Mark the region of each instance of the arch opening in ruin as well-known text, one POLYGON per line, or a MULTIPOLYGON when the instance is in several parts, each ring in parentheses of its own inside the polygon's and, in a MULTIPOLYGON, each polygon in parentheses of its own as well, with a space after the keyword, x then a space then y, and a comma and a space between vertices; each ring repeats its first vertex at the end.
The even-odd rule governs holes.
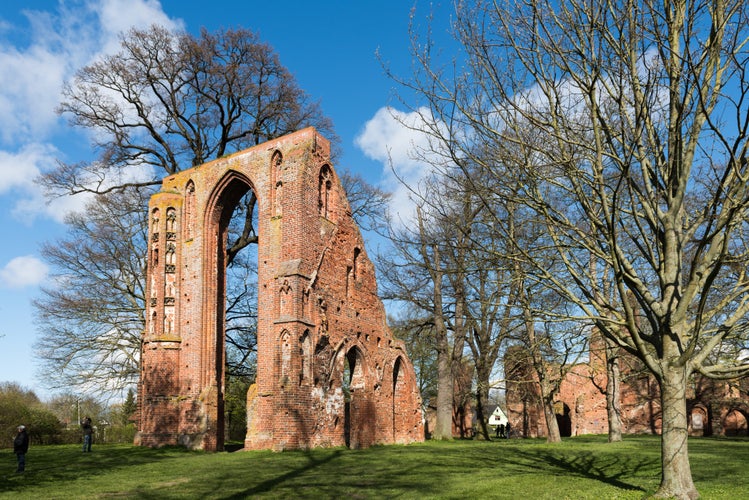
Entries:
POLYGON ((568 437, 572 436, 572 420, 570 407, 565 403, 559 400, 555 405, 555 416, 557 423, 560 437, 568 437))
POLYGON ((748 426, 749 417, 745 411, 739 408, 731 408, 724 417, 722 425, 725 435, 732 437, 749 435, 749 424, 748 426))
POLYGON ((136 442, 149 446, 178 445, 215 451, 223 448, 224 424, 227 234, 232 212, 241 198, 251 191, 257 199, 257 380, 247 393, 247 418, 246 449, 281 449, 347 445, 356 447, 423 440, 420 400, 413 370, 401 341, 394 339, 386 324, 384 309, 376 293, 375 275, 342 187, 330 163, 329 142, 310 128, 168 177, 150 201, 149 254, 146 324, 143 340, 139 394, 139 430, 136 442), (351 394, 348 403, 343 396, 345 383, 351 394), (348 381, 343 375, 347 364, 349 368, 348 381))
POLYGON ((695 436, 707 436, 711 435, 710 422, 710 409, 704 405, 701 404, 695 405, 689 410, 689 417, 688 422, 690 435, 695 436))

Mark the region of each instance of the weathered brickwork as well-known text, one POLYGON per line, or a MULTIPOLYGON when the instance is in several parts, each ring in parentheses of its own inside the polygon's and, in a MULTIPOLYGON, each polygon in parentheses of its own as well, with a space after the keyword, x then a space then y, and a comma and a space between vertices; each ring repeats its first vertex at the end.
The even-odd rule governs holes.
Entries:
MULTIPOLYGON (((554 406, 557 421, 562 436, 608 433, 608 421, 605 392, 607 378, 603 340, 599 333, 591 336, 589 362, 572 367, 562 381, 554 406)), ((747 435, 747 422, 749 418, 749 378, 730 382, 713 380, 696 375, 688 392, 687 408, 690 434, 699 436, 720 435, 747 435)), ((640 361, 630 355, 623 354, 619 357, 621 369, 620 402, 623 433, 660 433, 661 427, 660 394, 657 382, 640 361)), ((521 348, 512 348, 505 357, 505 372, 508 380, 506 397, 507 415, 515 436, 525 437, 546 437, 547 427, 540 401, 537 379, 521 348)))
POLYGON ((392 337, 376 287, 375 274, 343 190, 332 167, 328 141, 310 128, 168 177, 150 203, 150 214, 146 325, 142 347, 142 370, 139 391, 139 432, 135 442, 148 446, 177 445, 214 451, 223 448, 225 245, 227 223, 238 200, 252 188, 258 200, 258 287, 257 380, 248 393, 247 449, 285 449, 347 445, 353 447, 420 441, 424 438, 420 399, 414 372, 402 342, 392 337))

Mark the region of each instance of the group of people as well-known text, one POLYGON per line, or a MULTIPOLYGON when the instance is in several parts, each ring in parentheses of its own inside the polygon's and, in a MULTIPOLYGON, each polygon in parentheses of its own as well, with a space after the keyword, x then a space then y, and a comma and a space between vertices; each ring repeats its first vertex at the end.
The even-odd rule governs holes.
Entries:
MULTIPOLYGON (((26 462, 25 457, 29 447, 29 437, 25 425, 19 425, 17 428, 17 434, 14 439, 14 452, 17 457, 17 473, 24 473, 26 462)), ((87 416, 81 422, 81 426, 83 433, 83 452, 91 452, 94 431, 91 418, 87 416)))
POLYGON ((510 436, 510 429, 511 427, 509 422, 505 423, 507 424, 500 423, 497 427, 496 425, 496 438, 509 438, 510 436))

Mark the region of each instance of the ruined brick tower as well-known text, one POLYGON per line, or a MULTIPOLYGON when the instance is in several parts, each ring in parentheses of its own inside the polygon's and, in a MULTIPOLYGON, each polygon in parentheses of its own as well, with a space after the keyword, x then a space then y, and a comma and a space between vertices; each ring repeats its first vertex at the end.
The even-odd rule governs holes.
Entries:
POLYGON ((224 436, 223 407, 224 373, 225 243, 229 219, 238 200, 251 189, 258 199, 258 285, 257 380, 248 393, 246 449, 281 449, 347 445, 353 447, 423 440, 422 415, 414 371, 401 341, 392 338, 376 288, 375 273, 339 181, 330 163, 330 144, 313 129, 309 128, 168 177, 150 203, 146 327, 143 338, 139 404, 139 432, 135 442, 148 446, 179 445, 206 450, 222 450, 224 436))

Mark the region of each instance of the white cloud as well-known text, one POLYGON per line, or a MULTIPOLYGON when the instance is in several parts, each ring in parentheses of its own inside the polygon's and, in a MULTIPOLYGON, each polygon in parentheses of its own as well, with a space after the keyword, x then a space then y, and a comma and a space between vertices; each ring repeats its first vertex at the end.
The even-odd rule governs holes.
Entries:
POLYGON ((40 174, 54 167, 59 152, 51 145, 34 143, 24 145, 17 152, 4 151, 0 150, 0 196, 6 196, 12 207, 11 212, 15 218, 27 224, 31 224, 38 215, 42 214, 61 223, 65 216, 71 212, 82 209, 86 201, 90 197, 84 195, 66 196, 47 201, 37 179, 40 174))
POLYGON ((60 89, 64 74, 65 58, 37 46, 20 53, 16 48, 4 45, 5 49, 0 49, 0 66, 3 70, 0 74, 0 135, 0 141, 5 144, 24 140, 25 138, 43 136, 47 134, 56 121, 55 107, 59 103, 60 89))
POLYGON ((155 24, 161 25, 171 30, 179 30, 184 28, 183 21, 170 19, 163 11, 158 0, 107 0, 92 2, 98 15, 99 22, 104 30, 102 41, 103 52, 110 53, 119 49, 119 33, 127 31, 133 27, 143 28, 155 24))
POLYGON ((83 193, 70 196, 63 196, 47 200, 41 190, 35 190, 28 196, 22 198, 16 202, 12 212, 15 218, 28 225, 30 225, 38 216, 43 215, 57 222, 64 222, 66 216, 72 213, 82 211, 93 195, 89 193, 83 193))
POLYGON ((48 12, 25 10, 30 27, 20 26, 13 30, 6 27, 1 31, 4 39, 0 45, 0 104, 0 142, 5 143, 24 142, 24 138, 45 136, 61 122, 55 111, 60 101, 62 85, 76 70, 104 54, 111 53, 119 49, 119 34, 135 26, 144 27, 157 23, 171 29, 182 28, 182 22, 169 19, 157 0, 88 0, 75 2, 59 2, 57 12, 48 12))
POLYGON ((412 218, 414 210, 413 191, 418 192, 421 182, 432 174, 433 170, 430 162, 420 159, 421 156, 429 156, 430 146, 427 134, 418 131, 429 110, 423 109, 414 112, 407 113, 388 107, 383 107, 369 120, 354 141, 366 156, 383 164, 383 173, 381 185, 386 186, 392 193, 390 208, 392 214, 404 221, 412 218))
POLYGON ((34 179, 44 168, 54 165, 54 148, 40 144, 27 144, 16 152, 0 151, 0 195, 19 190, 33 190, 34 179))
POLYGON ((79 209, 86 200, 84 196, 62 198, 46 203, 38 185, 33 182, 36 176, 54 166, 55 159, 61 156, 57 149, 43 143, 52 141, 65 122, 55 112, 60 101, 63 83, 74 75, 76 70, 107 53, 111 53, 119 48, 119 34, 134 26, 145 27, 156 23, 172 29, 182 29, 183 23, 178 20, 171 20, 164 12, 158 0, 59 0, 56 11, 23 10, 28 24, 13 25, 0 18, 0 103, 0 196, 13 196, 13 215, 28 222, 41 214, 59 221, 72 210, 79 209))
POLYGON ((36 285, 43 281, 46 277, 48 272, 48 266, 34 256, 28 255, 14 258, 5 265, 0 271, 0 282, 3 286, 11 288, 20 288, 32 285, 36 285))

